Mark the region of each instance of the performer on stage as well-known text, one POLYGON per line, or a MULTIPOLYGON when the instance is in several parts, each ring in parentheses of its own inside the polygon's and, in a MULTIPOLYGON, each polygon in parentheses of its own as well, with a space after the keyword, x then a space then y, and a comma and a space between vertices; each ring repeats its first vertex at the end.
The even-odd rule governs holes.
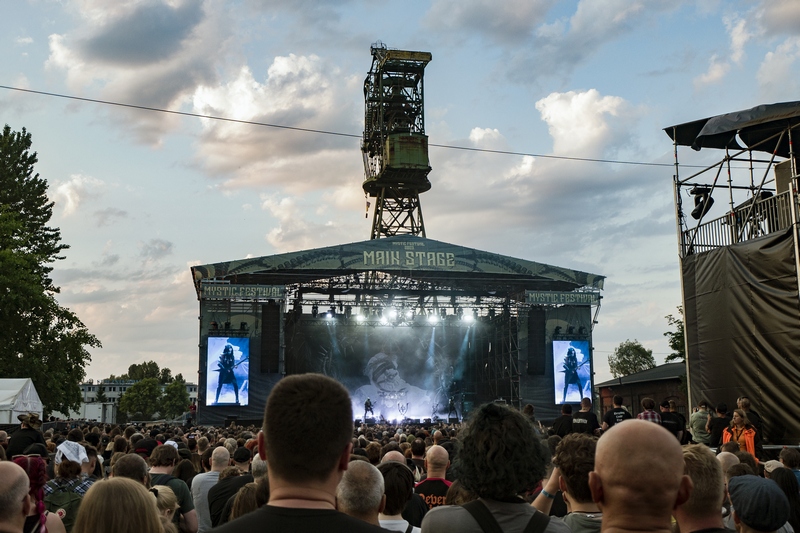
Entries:
POLYGON ((238 384, 234 372, 236 366, 234 356, 234 350, 232 344, 226 344, 218 362, 218 367, 219 377, 215 403, 219 403, 219 397, 223 384, 231 384, 234 390, 237 404, 239 403, 238 388, 238 384))
POLYGON ((368 397, 365 402, 364 407, 364 421, 366 422, 367 417, 367 413, 371 413, 374 417, 374 413, 372 403, 369 397, 368 397))
POLYGON ((577 359, 576 353, 574 348, 570 346, 567 351, 567 353, 563 363, 563 371, 565 374, 563 397, 563 402, 566 403, 566 397, 569 385, 574 384, 578 386, 579 394, 583 395, 583 385, 578 374, 579 365, 577 359))
POLYGON ((357 406, 359 401, 366 398, 376 397, 374 404, 377 416, 390 420, 404 417, 398 406, 407 406, 411 413, 419 413, 429 405, 434 391, 428 391, 410 384, 399 375, 398 369, 397 356, 380 352, 372 357, 367 363, 364 373, 370 380, 370 385, 365 385, 357 389, 354 394, 354 405, 357 406))
POLYGON ((448 407, 448 421, 451 417, 451 414, 454 414, 456 416, 454 418, 458 419, 458 413, 456 407, 454 395, 449 398, 448 407))

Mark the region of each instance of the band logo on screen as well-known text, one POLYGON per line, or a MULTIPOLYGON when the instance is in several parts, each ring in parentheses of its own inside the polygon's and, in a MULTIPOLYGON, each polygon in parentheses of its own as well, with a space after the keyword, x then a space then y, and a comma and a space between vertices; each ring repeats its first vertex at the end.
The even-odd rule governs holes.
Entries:
POLYGON ((592 398, 591 362, 589 340, 553 340, 553 346, 554 390, 555 404, 578 403, 585 397, 592 398))
POLYGON ((206 405, 210 406, 219 405, 237 405, 244 406, 248 405, 249 369, 249 338, 219 337, 208 337, 206 379, 206 405))

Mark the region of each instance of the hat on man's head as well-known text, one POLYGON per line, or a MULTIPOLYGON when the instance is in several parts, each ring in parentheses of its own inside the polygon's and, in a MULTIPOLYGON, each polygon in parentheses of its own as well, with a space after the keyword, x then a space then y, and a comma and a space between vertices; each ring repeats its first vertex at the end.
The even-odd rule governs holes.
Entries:
POLYGON ((764 463, 764 465, 765 471, 768 473, 772 473, 775 469, 784 467, 784 466, 780 461, 776 460, 770 460, 764 463))
POLYGON ((248 461, 252 459, 252 454, 250 450, 245 447, 239 447, 234 451, 233 456, 234 462, 239 463, 243 463, 248 461))
POLYGON ((669 400, 664 399, 660 404, 660 407, 667 408, 671 407, 670 406, 669 400))
POLYGON ((777 484, 773 481, 753 475, 745 475, 732 478, 728 483, 728 488, 734 511, 741 521, 753 529, 764 532, 771 532, 777 530, 786 523, 789 517, 790 509, 787 497, 777 484))
POLYGON ((134 452, 141 455, 149 456, 158 445, 157 441, 153 439, 147 438, 143 438, 137 442, 134 452))
POLYGON ((39 417, 38 413, 30 413, 26 414, 21 414, 17 417, 19 421, 26 424, 30 427, 36 429, 40 428, 42 424, 42 421, 39 417))

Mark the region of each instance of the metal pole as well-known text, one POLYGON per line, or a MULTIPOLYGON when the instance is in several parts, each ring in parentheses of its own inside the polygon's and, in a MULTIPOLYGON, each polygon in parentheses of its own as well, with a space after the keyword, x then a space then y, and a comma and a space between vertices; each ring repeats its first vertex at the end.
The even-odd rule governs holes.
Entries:
POLYGON ((793 151, 792 127, 788 127, 788 132, 790 167, 792 172, 790 191, 790 205, 792 220, 793 236, 796 274, 798 286, 798 295, 800 298, 800 244, 798 240, 798 183, 797 171, 795 157, 793 151))
MULTIPOLYGON (((683 311, 681 318, 684 324, 684 348, 686 372, 687 399, 690 408, 692 404, 692 397, 689 360, 688 331, 686 325, 686 301, 683 274, 683 265, 684 257, 686 252, 682 227, 682 213, 680 191, 681 183, 679 177, 678 144, 676 140, 674 140, 674 160, 675 172, 673 180, 674 190, 674 198, 676 214, 676 220, 679 249, 679 269, 681 277, 681 298, 683 311)), ((677 139, 677 133, 674 127, 673 139, 677 139)))

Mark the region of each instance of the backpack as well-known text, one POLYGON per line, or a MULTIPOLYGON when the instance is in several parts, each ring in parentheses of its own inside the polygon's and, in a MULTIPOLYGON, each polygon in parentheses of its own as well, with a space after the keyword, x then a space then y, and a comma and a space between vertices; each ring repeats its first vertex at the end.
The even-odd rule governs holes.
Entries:
POLYGON ((44 497, 45 508, 49 511, 57 514, 61 519, 67 532, 70 533, 74 525, 82 498, 81 495, 73 491, 71 487, 63 489, 59 487, 44 497))

